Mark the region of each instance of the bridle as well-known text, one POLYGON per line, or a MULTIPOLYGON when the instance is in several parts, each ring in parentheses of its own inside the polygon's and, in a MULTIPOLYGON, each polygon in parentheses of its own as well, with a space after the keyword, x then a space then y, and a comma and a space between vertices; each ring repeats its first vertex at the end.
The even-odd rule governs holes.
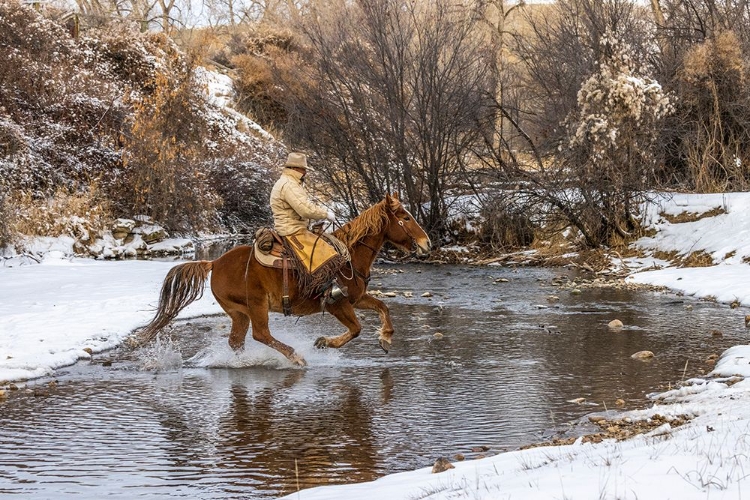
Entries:
MULTIPOLYGON (((417 246, 417 240, 405 224, 403 219, 398 218, 393 211, 390 212, 396 217, 398 221, 397 223, 411 240, 410 244, 411 244, 410 250, 414 251, 417 246)), ((353 243, 355 244, 359 244, 364 246, 370 250, 374 256, 379 252, 375 248, 364 242, 364 237, 353 243)), ((413 218, 411 214, 408 215, 413 218)))
MULTIPOLYGON (((398 219, 398 224, 409 238, 411 239, 411 245, 410 250, 413 251, 416 249, 417 245, 417 240, 409 230, 402 219, 398 219)), ((409 215, 413 218, 413 216, 409 215)))

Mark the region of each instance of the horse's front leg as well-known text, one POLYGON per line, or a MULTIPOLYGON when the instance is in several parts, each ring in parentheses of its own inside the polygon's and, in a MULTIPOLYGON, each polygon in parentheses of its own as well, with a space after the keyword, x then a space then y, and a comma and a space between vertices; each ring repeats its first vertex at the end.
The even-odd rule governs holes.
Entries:
POLYGON ((372 310, 378 312, 381 322, 381 327, 379 331, 379 345, 387 354, 391 346, 392 338, 394 332, 388 307, 381 301, 366 293, 354 304, 354 308, 361 309, 372 310))
POLYGON ((351 304, 344 300, 342 300, 338 303, 326 306, 329 313, 335 317, 347 328, 346 332, 338 336, 332 337, 327 337, 323 336, 318 338, 315 342, 314 346, 321 349, 328 347, 339 348, 358 336, 361 331, 361 325, 351 304))

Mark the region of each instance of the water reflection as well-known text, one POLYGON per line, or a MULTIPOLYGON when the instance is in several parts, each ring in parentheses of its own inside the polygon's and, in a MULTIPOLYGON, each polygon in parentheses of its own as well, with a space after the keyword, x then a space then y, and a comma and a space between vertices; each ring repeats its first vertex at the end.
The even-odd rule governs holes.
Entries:
MULTIPOLYGON (((277 352, 251 342, 248 368, 209 368, 192 365, 166 373, 139 372, 137 353, 117 352, 95 356, 95 364, 82 364, 62 371, 56 388, 37 383, 38 394, 19 392, 0 406, 0 494, 17 494, 24 498, 183 496, 189 498, 272 498, 314 485, 371 480, 384 474, 431 465, 435 458, 462 453, 471 458, 485 452, 471 451, 485 445, 491 454, 546 437, 593 410, 613 409, 618 398, 630 408, 646 405, 645 394, 709 368, 704 359, 744 339, 744 311, 686 299, 694 308, 689 313, 675 296, 612 290, 591 290, 575 296, 551 287, 552 271, 418 266, 379 266, 372 286, 399 293, 389 300, 396 329, 391 354, 384 355, 376 343, 377 314, 363 313, 364 334, 341 351, 319 351, 312 348, 313 339, 341 327, 329 314, 299 319, 273 316, 271 329, 284 341, 302 350, 311 365, 305 370, 288 369, 277 352), (651 364, 634 361, 629 355, 644 348, 657 353, 651 364), (606 324, 617 316, 627 325, 622 331, 610 331, 606 324), (573 398, 584 398, 595 407, 569 403, 573 398), (548 304, 547 296, 558 293, 560 301, 548 304), (112 356, 113 366, 103 367, 101 360, 112 356), (722 329, 723 337, 712 337, 710 329, 722 329)), ((185 360, 219 342, 224 347, 229 319, 219 316, 180 322, 174 330, 185 360)))
POLYGON ((278 382, 260 391, 248 386, 246 373, 232 376, 229 406, 219 422, 219 441, 217 448, 223 467, 233 469, 241 465, 248 479, 262 480, 263 476, 278 478, 277 488, 281 492, 291 492, 297 489, 334 482, 344 482, 352 469, 361 481, 374 478, 375 468, 376 449, 372 439, 371 416, 359 390, 355 385, 336 378, 314 377, 303 371, 293 371, 278 382), (334 468, 346 473, 337 480, 326 472, 334 468), (306 378, 317 378, 299 383, 306 378))

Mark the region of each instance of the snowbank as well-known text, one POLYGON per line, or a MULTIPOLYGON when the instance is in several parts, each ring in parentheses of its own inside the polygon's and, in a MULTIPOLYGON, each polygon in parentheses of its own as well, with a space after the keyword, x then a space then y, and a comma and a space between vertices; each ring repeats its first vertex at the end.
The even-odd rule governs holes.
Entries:
MULTIPOLYGON (((162 281, 175 262, 136 261, 106 262, 79 258, 66 259, 60 251, 52 251, 41 264, 5 266, 0 269, 0 382, 34 378, 52 374, 56 368, 73 364, 79 359, 91 357, 87 349, 95 353, 117 346, 135 328, 148 322, 153 315, 162 281)), ((222 312, 208 292, 204 297, 187 308, 181 317, 222 312)), ((22 263, 24 259, 15 259, 15 263, 22 263)))
POLYGON ((627 259, 626 263, 631 270, 637 271, 628 278, 632 282, 665 286, 677 291, 697 297, 714 298, 720 302, 750 306, 750 218, 750 193, 722 193, 718 194, 676 194, 668 198, 663 198, 648 207, 647 224, 656 231, 654 236, 641 238, 633 245, 644 253, 646 257, 627 259), (669 267, 670 263, 655 257, 669 253, 680 259, 696 252, 703 252, 709 255, 715 265, 711 267, 669 267), (686 218, 685 222, 669 222, 679 216, 686 218), (706 213, 718 213, 719 214, 703 217, 706 213))

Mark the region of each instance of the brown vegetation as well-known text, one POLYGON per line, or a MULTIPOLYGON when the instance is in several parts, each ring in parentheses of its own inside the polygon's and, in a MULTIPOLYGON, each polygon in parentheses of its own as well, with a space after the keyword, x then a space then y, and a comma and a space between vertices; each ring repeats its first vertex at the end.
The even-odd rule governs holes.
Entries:
POLYGON ((714 261, 711 255, 702 250, 693 252, 683 258, 681 262, 681 267, 709 267, 714 265, 714 261))
MULTIPOLYGON (((113 216, 145 211, 178 232, 212 228, 242 229, 266 219, 267 166, 279 160, 280 146, 234 139, 239 124, 216 118, 194 77, 196 65, 216 64, 234 76, 237 108, 282 135, 288 147, 311 153, 320 190, 346 206, 350 215, 397 189, 415 217, 441 242, 455 242, 457 236, 477 239, 487 251, 506 251, 549 239, 548 232, 569 229, 579 247, 622 247, 642 234, 639 208, 656 189, 745 190, 750 186, 750 88, 748 84, 750 16, 744 1, 662 0, 646 5, 618 0, 560 0, 547 6, 491 0, 400 2, 395 0, 253 3, 251 7, 230 2, 208 5, 209 28, 179 30, 182 4, 134 1, 126 21, 117 1, 77 2, 85 29, 74 36, 51 9, 37 12, 13 0, 0 0, 0 119, 0 213, 8 210, 8 194, 20 190, 41 206, 61 189, 74 196, 95 187, 110 203, 113 216), (456 198, 469 194, 479 200, 482 226, 477 234, 456 233, 450 218, 456 198)), ((9 223, 0 221, 0 246, 11 239, 9 223)), ((706 262, 705 256, 686 257, 688 263, 706 262)))
POLYGON ((714 217, 718 215, 725 214, 726 210, 722 207, 715 207, 715 208, 705 212, 700 213, 682 212, 677 215, 673 215, 665 213, 660 213, 659 215, 668 222, 673 224, 693 222, 706 218, 714 217))
POLYGON ((14 242, 18 234, 44 235, 71 234, 67 221, 79 216, 91 228, 103 226, 105 218, 150 215, 170 230, 182 232, 210 229, 251 227, 267 220, 268 167, 279 161, 281 146, 238 131, 236 120, 208 102, 205 89, 196 74, 196 63, 163 34, 142 34, 127 22, 101 21, 76 37, 54 21, 55 11, 38 12, 13 0, 1 0, 0 9, 0 135, 0 247, 14 242))

